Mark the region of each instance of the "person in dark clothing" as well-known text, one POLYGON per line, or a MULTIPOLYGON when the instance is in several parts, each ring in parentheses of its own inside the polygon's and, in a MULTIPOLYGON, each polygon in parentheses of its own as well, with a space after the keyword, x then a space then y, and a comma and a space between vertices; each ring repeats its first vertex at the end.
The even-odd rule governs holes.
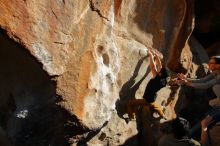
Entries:
POLYGON ((155 99, 156 101, 157 92, 162 88, 166 86, 167 82, 168 72, 167 74, 167 69, 162 67, 160 59, 156 53, 152 53, 151 49, 150 51, 149 49, 150 62, 150 66, 153 77, 148 83, 145 90, 143 97, 143 99, 136 99, 128 101, 127 107, 128 113, 128 115, 130 119, 134 119, 134 114, 133 114, 135 109, 140 106, 149 106, 151 110, 155 111, 156 112, 163 118, 165 118, 165 116, 160 106, 156 104, 155 99))
MULTIPOLYGON (((209 124, 207 128, 210 128, 216 125, 220 120, 220 107, 216 108, 214 108, 209 111, 206 113, 205 114, 203 117, 203 118, 206 117, 211 116, 212 118, 212 123, 209 124)), ((201 126, 200 122, 196 124, 190 129, 188 137, 189 136, 191 138, 193 138, 197 136, 199 133, 200 135, 201 128, 202 130, 202 124, 201 126)))
POLYGON ((217 97, 218 98, 213 99, 209 101, 209 105, 213 107, 220 107, 220 56, 215 56, 211 57, 208 64, 209 70, 211 73, 202 78, 198 79, 194 79, 188 78, 184 75, 186 74, 178 74, 178 79, 179 77, 178 84, 183 85, 184 85, 200 89, 207 89, 211 87, 213 91, 217 97))
POLYGON ((167 78, 168 76, 167 72, 165 68, 162 68, 160 72, 156 75, 156 77, 150 80, 147 85, 145 90, 143 98, 149 103, 151 103, 155 102, 156 97, 156 93, 162 88, 166 86, 167 82, 167 78))
POLYGON ((193 139, 189 137, 188 136, 190 129, 189 123, 186 119, 179 117, 178 117, 171 122, 172 128, 172 134, 164 135, 161 137, 158 143, 158 146, 206 146, 207 144, 208 135, 207 134, 207 127, 213 120, 211 116, 208 116, 202 120, 201 123, 200 122, 202 128, 200 138, 200 142, 193 139))

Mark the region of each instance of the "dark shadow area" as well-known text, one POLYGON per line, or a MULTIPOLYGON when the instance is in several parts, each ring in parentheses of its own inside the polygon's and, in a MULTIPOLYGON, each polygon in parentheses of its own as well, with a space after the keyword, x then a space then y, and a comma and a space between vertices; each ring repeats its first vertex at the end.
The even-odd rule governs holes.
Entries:
MULTIPOLYGON (((90 130, 84 131, 85 134, 86 132, 89 133, 85 136, 87 137, 81 138, 82 140, 81 139, 78 143, 77 141, 77 146, 87 146, 87 142, 88 142, 101 131, 101 129, 105 127, 108 123, 109 122, 105 122, 102 127, 96 130, 90 131, 92 130, 88 131, 90 130)), ((104 140, 105 136, 104 135, 102 139, 101 136, 102 138, 102 134, 99 138, 100 140, 104 140)), ((76 134, 72 134, 75 135, 80 133, 74 133, 76 134)))
MULTIPOLYGON (((146 58, 147 57, 143 57, 143 58, 139 60, 136 66, 132 76, 122 87, 119 94, 120 95, 120 99, 116 102, 116 107, 117 113, 119 117, 124 119, 126 120, 128 120, 122 116, 126 113, 127 113, 127 102, 132 99, 135 99, 135 96, 136 92, 143 81, 150 72, 150 68, 147 68, 146 72, 141 79, 137 82, 135 82, 135 80, 138 75, 140 69, 143 63, 143 62, 146 58)), ((137 114, 136 116, 136 120, 138 132, 138 134, 132 137, 125 142, 122 146, 126 146, 141 145, 141 143, 140 143, 143 136, 142 131, 142 124, 141 120, 142 108, 141 106, 135 114, 137 114)))
POLYGON ((140 59, 137 64, 134 71, 132 76, 122 87, 119 93, 120 98, 119 99, 116 103, 116 107, 117 113, 119 117, 123 118, 123 116, 127 111, 127 106, 126 108, 127 101, 131 99, 135 99, 135 96, 136 92, 139 88, 139 87, 145 78, 146 78, 147 74, 149 74, 150 70, 149 67, 146 72, 140 80, 136 83, 135 84, 135 80, 138 75, 139 70, 143 63, 144 59, 146 59, 146 57, 145 57, 141 59, 140 59))
POLYGON ((196 0, 195 5, 195 28, 193 32, 193 34, 200 43, 206 50, 209 56, 209 57, 220 53, 219 49, 220 45, 220 8, 219 10, 220 1, 218 0, 208 0, 210 1, 204 0, 196 0))
POLYGON ((52 105, 55 105, 54 101, 55 93, 55 84, 50 78, 45 71, 43 71, 41 64, 38 63, 23 46, 22 46, 10 39, 8 37, 4 31, 0 29, 0 42, 1 46, 0 53, 0 64, 2 68, 0 75, 0 88, 0 95, 1 101, 0 106, 1 112, 0 110, 1 117, 5 117, 1 120, 5 121, 0 123, 2 127, 3 127, 12 143, 17 146, 34 145, 44 145, 48 144, 51 139, 48 139, 48 133, 42 133, 45 129, 49 128, 51 124, 49 120, 54 117, 50 117, 48 111, 52 105), (36 142, 35 139, 39 139, 36 142), (41 138, 44 136, 46 138, 41 138))
POLYGON ((160 131, 159 133, 161 127, 164 127, 164 123, 160 124, 160 122, 159 124, 160 118, 155 118, 152 116, 152 112, 150 111, 149 107, 145 106, 144 107, 140 107, 137 112, 136 119, 138 134, 126 140, 126 142, 121 146, 157 146, 158 141, 158 137, 160 133, 160 131))
POLYGON ((151 116, 152 117, 151 113, 149 116, 149 113, 144 110, 144 107, 140 107, 136 113, 135 112, 136 116, 136 120, 137 128, 138 133, 132 137, 126 140, 126 142, 122 145, 120 146, 148 146, 147 141, 148 136, 146 136, 150 133, 148 133, 150 129, 150 132, 152 135, 153 133, 153 132, 150 127, 149 128, 150 124, 148 122, 152 121, 151 122, 153 123, 151 116), (152 131, 152 133, 151 132, 152 131))
POLYGON ((130 138, 122 145, 119 146, 137 146, 138 145, 139 146, 138 141, 139 143, 138 139, 138 135, 136 135, 130 138))
POLYGON ((0 126, 7 135, 9 140, 13 146, 70 146, 73 141, 83 139, 83 137, 76 137, 90 131, 88 129, 80 124, 79 120, 57 104, 62 101, 62 97, 56 95, 56 79, 51 77, 42 69, 42 65, 30 54, 30 52, 21 45, 9 38, 4 30, 0 30, 0 43, 1 47, 0 52, 0 63, 1 67, 0 76, 0 100, 1 98, 0 107, 0 126))
MULTIPOLYGON (((183 86, 182 87, 179 93, 183 95, 181 97, 185 99, 182 99, 179 98, 176 104, 175 109, 177 115, 186 119, 190 122, 190 126, 191 128, 198 123, 204 118, 204 113, 208 112, 211 108, 208 103, 208 102, 210 99, 210 97, 214 97, 213 96, 212 92, 209 92, 213 89, 208 89, 207 91, 191 88, 193 87, 183 86), (181 109, 179 109, 181 103, 182 105, 183 101, 184 100, 184 106, 181 107, 181 109)), ((200 139, 200 133, 194 138, 198 140, 200 139)))
MULTIPOLYGON (((180 93, 181 94, 180 98, 185 98, 183 99, 178 99, 177 103, 175 107, 175 111, 190 122, 191 124, 196 123, 198 119, 200 119, 204 112, 208 111, 210 108, 209 104, 208 106, 208 101, 212 98, 214 98, 212 93, 212 89, 211 88, 208 90, 201 89, 197 89, 187 86, 181 86, 180 93), (184 102, 184 107, 181 108, 183 109, 179 109, 181 104, 183 104, 184 102)), ((192 62, 198 65, 199 66, 196 72, 197 79, 198 78, 202 78, 207 75, 206 74, 204 68, 204 67, 201 63, 201 61, 198 56, 197 52, 192 52, 194 56, 192 62)))
POLYGON ((210 46, 215 43, 220 41, 220 31, 212 32, 204 32, 206 33, 198 32, 200 31, 195 29, 195 32, 194 30, 193 34, 197 39, 203 46, 205 48, 209 47, 210 46))
POLYGON ((178 112, 176 112, 180 115, 178 116, 181 116, 190 121, 192 121, 199 118, 201 114, 201 112, 199 115, 198 110, 199 109, 195 108, 196 105, 196 107, 198 106, 196 102, 197 101, 199 97, 198 98, 195 94, 195 90, 191 87, 185 86, 183 86, 180 91, 180 95, 181 94, 185 96, 180 96, 185 99, 178 99, 177 103, 175 107, 175 111, 177 111, 178 105, 179 105, 183 102, 184 102, 184 106, 182 106, 182 109, 178 109, 178 112))
POLYGON ((179 86, 170 86, 170 89, 171 91, 165 104, 165 106, 167 106, 173 101, 174 101, 176 95, 178 90, 179 86))
MULTIPOLYGON (((212 0, 208 1, 204 0, 196 0, 195 3, 195 26, 194 30, 192 34, 199 42, 205 49, 209 57, 213 56, 214 55, 219 55, 220 51, 219 50, 220 45, 218 45, 220 41, 220 11, 219 7, 220 5, 220 1, 218 0, 212 0)), ((208 103, 211 99, 215 98, 215 94, 213 92, 211 88, 207 90, 197 89, 185 86, 182 86, 180 93, 184 95, 185 104, 183 108, 181 109, 180 110, 178 114, 186 119, 191 123, 191 127, 192 127, 199 122, 204 118, 204 113, 205 113, 211 109, 211 108, 208 103)), ((206 74, 204 71, 203 65, 201 64, 201 60, 199 60, 199 52, 192 52, 194 57, 192 61, 199 66, 196 73, 197 77, 197 78, 201 78, 205 76, 206 74)), ((180 105, 181 100, 178 100, 178 101, 175 108, 176 111, 178 109, 178 105, 180 105)), ((199 139, 201 134, 197 134, 197 139, 199 139)))

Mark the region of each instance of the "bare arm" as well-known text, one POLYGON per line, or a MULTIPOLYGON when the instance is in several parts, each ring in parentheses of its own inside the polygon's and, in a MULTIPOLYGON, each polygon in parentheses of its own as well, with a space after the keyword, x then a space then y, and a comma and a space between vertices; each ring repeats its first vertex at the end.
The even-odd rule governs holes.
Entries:
POLYGON ((213 79, 209 81, 202 83, 204 82, 199 83, 195 83, 189 80, 181 80, 180 79, 179 84, 184 85, 190 86, 196 88, 202 89, 206 89, 211 87, 219 82, 220 82, 220 78, 219 80, 217 79, 213 79))
POLYGON ((212 74, 210 74, 204 77, 205 78, 197 79, 191 79, 187 78, 182 74, 178 74, 178 77, 181 81, 178 82, 182 85, 185 85, 193 87, 202 89, 206 89, 213 86, 214 85, 219 82, 220 82, 220 77, 216 76, 216 77, 212 74))
POLYGON ((158 55, 156 53, 155 55, 156 59, 155 57, 156 61, 156 65, 157 73, 159 73, 161 71, 162 65, 161 61, 158 55))
POLYGON ((215 83, 216 85, 218 80, 217 79, 213 79, 209 81, 204 83, 192 83, 189 85, 195 88, 203 89, 207 89, 215 85, 215 83))
POLYGON ((150 62, 150 68, 153 75, 153 79, 157 74, 157 71, 156 70, 154 61, 154 57, 153 53, 149 50, 150 62))
POLYGON ((199 79, 195 79, 187 78, 184 74, 180 73, 181 74, 177 74, 177 75, 179 79, 188 81, 194 83, 200 83, 209 82, 207 81, 211 80, 215 78, 215 75, 212 73, 208 75, 207 75, 204 77, 199 79))
POLYGON ((212 118, 213 119, 211 116, 207 116, 206 118, 201 121, 201 125, 202 129, 201 134, 201 141, 200 141, 202 145, 202 146, 206 146, 207 142, 208 135, 207 132, 207 126, 213 122, 212 118))

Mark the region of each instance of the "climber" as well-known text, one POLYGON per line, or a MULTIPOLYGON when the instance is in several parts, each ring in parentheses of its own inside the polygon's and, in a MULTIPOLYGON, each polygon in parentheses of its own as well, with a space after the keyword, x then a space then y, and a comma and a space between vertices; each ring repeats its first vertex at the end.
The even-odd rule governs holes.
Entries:
POLYGON ((179 81, 178 79, 177 83, 178 81, 178 84, 183 85, 191 86, 191 87, 203 89, 207 89, 211 87, 213 87, 212 88, 214 92, 217 97, 217 98, 214 99, 209 101, 209 105, 213 107, 220 106, 220 56, 214 56, 212 57, 211 57, 208 64, 209 70, 211 73, 203 78, 199 79, 194 79, 186 78, 184 74, 178 74, 179 81))
POLYGON ((213 121, 213 120, 212 116, 207 116, 200 123, 202 128, 200 138, 200 143, 197 141, 187 136, 189 132, 189 123, 187 120, 180 117, 178 117, 171 122, 172 127, 172 131, 171 134, 167 134, 161 137, 159 141, 158 146, 202 146, 206 146, 208 141, 207 129, 208 125, 212 123, 213 121))
POLYGON ((153 112, 157 112, 162 118, 166 119, 164 114, 160 106, 156 104, 155 99, 156 101, 156 93, 162 88, 166 86, 167 82, 168 72, 167 74, 167 69, 163 67, 162 66, 160 59, 156 53, 150 50, 148 50, 148 53, 150 57, 150 66, 153 77, 148 83, 145 90, 143 97, 143 99, 135 99, 128 101, 127 108, 129 119, 134 119, 134 114, 133 114, 136 108, 140 106, 149 106, 150 108, 153 112))

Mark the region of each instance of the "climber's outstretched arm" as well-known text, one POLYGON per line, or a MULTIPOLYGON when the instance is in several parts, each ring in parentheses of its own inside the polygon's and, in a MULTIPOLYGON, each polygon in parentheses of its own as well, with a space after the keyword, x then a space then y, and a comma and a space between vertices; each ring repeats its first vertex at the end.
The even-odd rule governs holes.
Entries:
POLYGON ((156 66, 157 72, 158 74, 160 72, 162 68, 162 64, 160 59, 158 55, 156 54, 155 55, 156 66))
POLYGON ((153 78, 155 78, 158 72, 157 71, 156 65, 157 66, 154 60, 155 54, 153 54, 151 50, 148 51, 150 58, 150 66, 151 72, 153 76, 153 78))

